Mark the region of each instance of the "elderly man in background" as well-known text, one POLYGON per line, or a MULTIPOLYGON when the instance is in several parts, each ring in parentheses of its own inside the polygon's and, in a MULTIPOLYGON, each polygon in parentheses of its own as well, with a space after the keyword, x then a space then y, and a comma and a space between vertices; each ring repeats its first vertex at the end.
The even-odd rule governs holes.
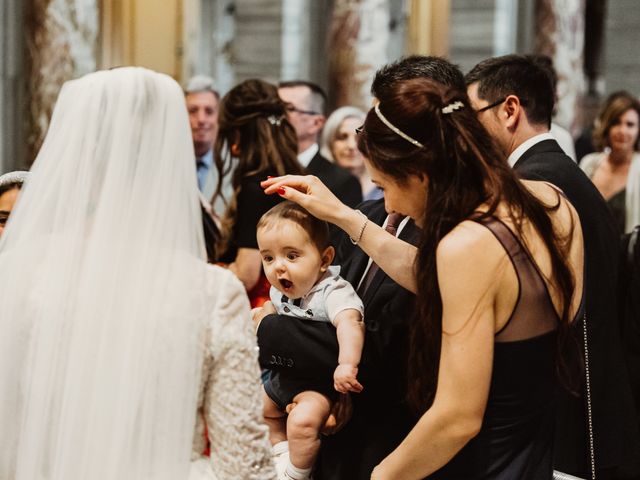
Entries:
MULTIPOLYGON (((218 106, 220 97, 219 93, 214 87, 213 78, 201 75, 196 75, 189 80, 185 89, 185 99, 188 112, 196 160, 198 184, 201 193, 200 197, 203 214, 203 225, 208 261, 214 263, 217 259, 215 247, 220 235, 219 230, 219 219, 223 216, 226 206, 222 199, 218 199, 213 206, 210 202, 218 184, 218 172, 213 160, 213 149, 218 131, 218 106)), ((222 186, 225 195, 231 191, 230 174, 222 186)))
POLYGON ((298 140, 298 160, 308 174, 315 175, 344 203, 353 208, 362 202, 362 192, 359 180, 346 170, 332 163, 320 154, 318 140, 326 119, 325 114, 326 96, 323 90, 317 85, 311 82, 299 80, 280 82, 278 91, 282 100, 288 104, 288 119, 295 129, 298 140))
MULTIPOLYGON (((218 183, 218 173, 213 156, 213 149, 218 133, 218 109, 220 97, 219 93, 215 88, 213 78, 201 75, 196 75, 189 80, 185 89, 185 97, 191 128, 197 167, 198 185, 203 196, 209 202, 212 198, 218 183)), ((218 219, 224 214, 225 206, 221 198, 212 207, 213 212, 218 219)), ((231 176, 227 175, 222 187, 225 198, 229 198, 231 190, 231 176)))

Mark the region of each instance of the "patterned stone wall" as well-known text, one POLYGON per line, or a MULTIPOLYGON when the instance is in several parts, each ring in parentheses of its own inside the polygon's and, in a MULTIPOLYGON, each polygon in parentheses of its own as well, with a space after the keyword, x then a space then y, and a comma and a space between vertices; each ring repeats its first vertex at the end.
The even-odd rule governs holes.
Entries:
POLYGON ((493 42, 494 38, 494 30, 495 0, 452 0, 451 4, 450 37, 450 52, 449 57, 451 61, 459 65, 463 72, 467 72, 481 60, 493 56, 494 48, 493 42))
POLYGON ((96 58, 99 27, 97 0, 31 0, 31 11, 27 21, 27 32, 30 66, 29 88, 30 104, 29 118, 30 134, 28 139, 30 161, 34 160, 46 133, 56 98, 63 83, 70 79, 79 77, 96 69, 96 58))
POLYGON ((282 0, 235 0, 235 37, 232 42, 231 53, 232 63, 235 69, 235 80, 239 82, 249 78, 260 78, 277 82, 280 78, 281 72, 282 0))
POLYGON ((640 0, 608 0, 605 28, 605 46, 603 59, 605 78, 605 90, 607 94, 616 90, 625 89, 640 96, 640 63, 639 59, 640 41, 640 0))
POLYGON ((586 84, 583 69, 584 29, 584 0, 537 0, 535 30, 536 37, 534 49, 536 53, 548 55, 553 59, 558 78, 557 92, 558 96, 557 112, 555 122, 575 133, 580 128, 577 124, 579 100, 584 93, 586 84))
POLYGON ((370 107, 371 101, 369 90, 375 71, 388 61, 389 25, 389 4, 387 0, 336 0, 330 29, 328 46, 329 58, 329 94, 334 107, 345 105, 354 105, 366 110, 370 107))

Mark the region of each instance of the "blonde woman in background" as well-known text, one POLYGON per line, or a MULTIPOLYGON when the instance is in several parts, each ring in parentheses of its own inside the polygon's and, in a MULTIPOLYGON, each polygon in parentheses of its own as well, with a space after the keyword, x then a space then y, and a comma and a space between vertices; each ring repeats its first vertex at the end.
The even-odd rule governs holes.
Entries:
POLYGON ((321 154, 329 160, 346 169, 359 179, 362 190, 363 200, 372 200, 382 198, 382 190, 371 182, 370 176, 365 168, 364 157, 357 147, 356 129, 364 123, 366 114, 356 107, 346 106, 337 109, 328 118, 324 127, 321 140, 321 154))

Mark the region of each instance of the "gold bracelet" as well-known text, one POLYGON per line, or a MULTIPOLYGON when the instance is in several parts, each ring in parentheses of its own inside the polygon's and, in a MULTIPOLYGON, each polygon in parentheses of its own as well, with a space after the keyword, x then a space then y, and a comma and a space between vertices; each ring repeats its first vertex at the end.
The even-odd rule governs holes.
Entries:
POLYGON ((361 241, 364 231, 369 220, 367 216, 360 211, 358 209, 357 211, 360 215, 360 216, 364 218, 364 222, 363 222, 358 235, 357 239, 354 240, 350 235, 349 238, 352 243, 352 244, 356 245, 361 241))

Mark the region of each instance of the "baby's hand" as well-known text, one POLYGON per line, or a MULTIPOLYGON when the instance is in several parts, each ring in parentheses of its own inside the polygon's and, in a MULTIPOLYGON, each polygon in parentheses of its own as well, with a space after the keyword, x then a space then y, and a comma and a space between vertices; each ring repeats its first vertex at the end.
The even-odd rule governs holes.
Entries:
POLYGON ((269 314, 273 314, 277 313, 271 301, 267 301, 260 307, 256 307, 251 310, 252 318, 254 325, 256 332, 262 319, 269 314))
POLYGON ((339 364, 334 373, 334 389, 341 393, 354 392, 358 393, 363 390, 363 386, 358 382, 356 378, 358 370, 358 367, 350 364, 339 364))

